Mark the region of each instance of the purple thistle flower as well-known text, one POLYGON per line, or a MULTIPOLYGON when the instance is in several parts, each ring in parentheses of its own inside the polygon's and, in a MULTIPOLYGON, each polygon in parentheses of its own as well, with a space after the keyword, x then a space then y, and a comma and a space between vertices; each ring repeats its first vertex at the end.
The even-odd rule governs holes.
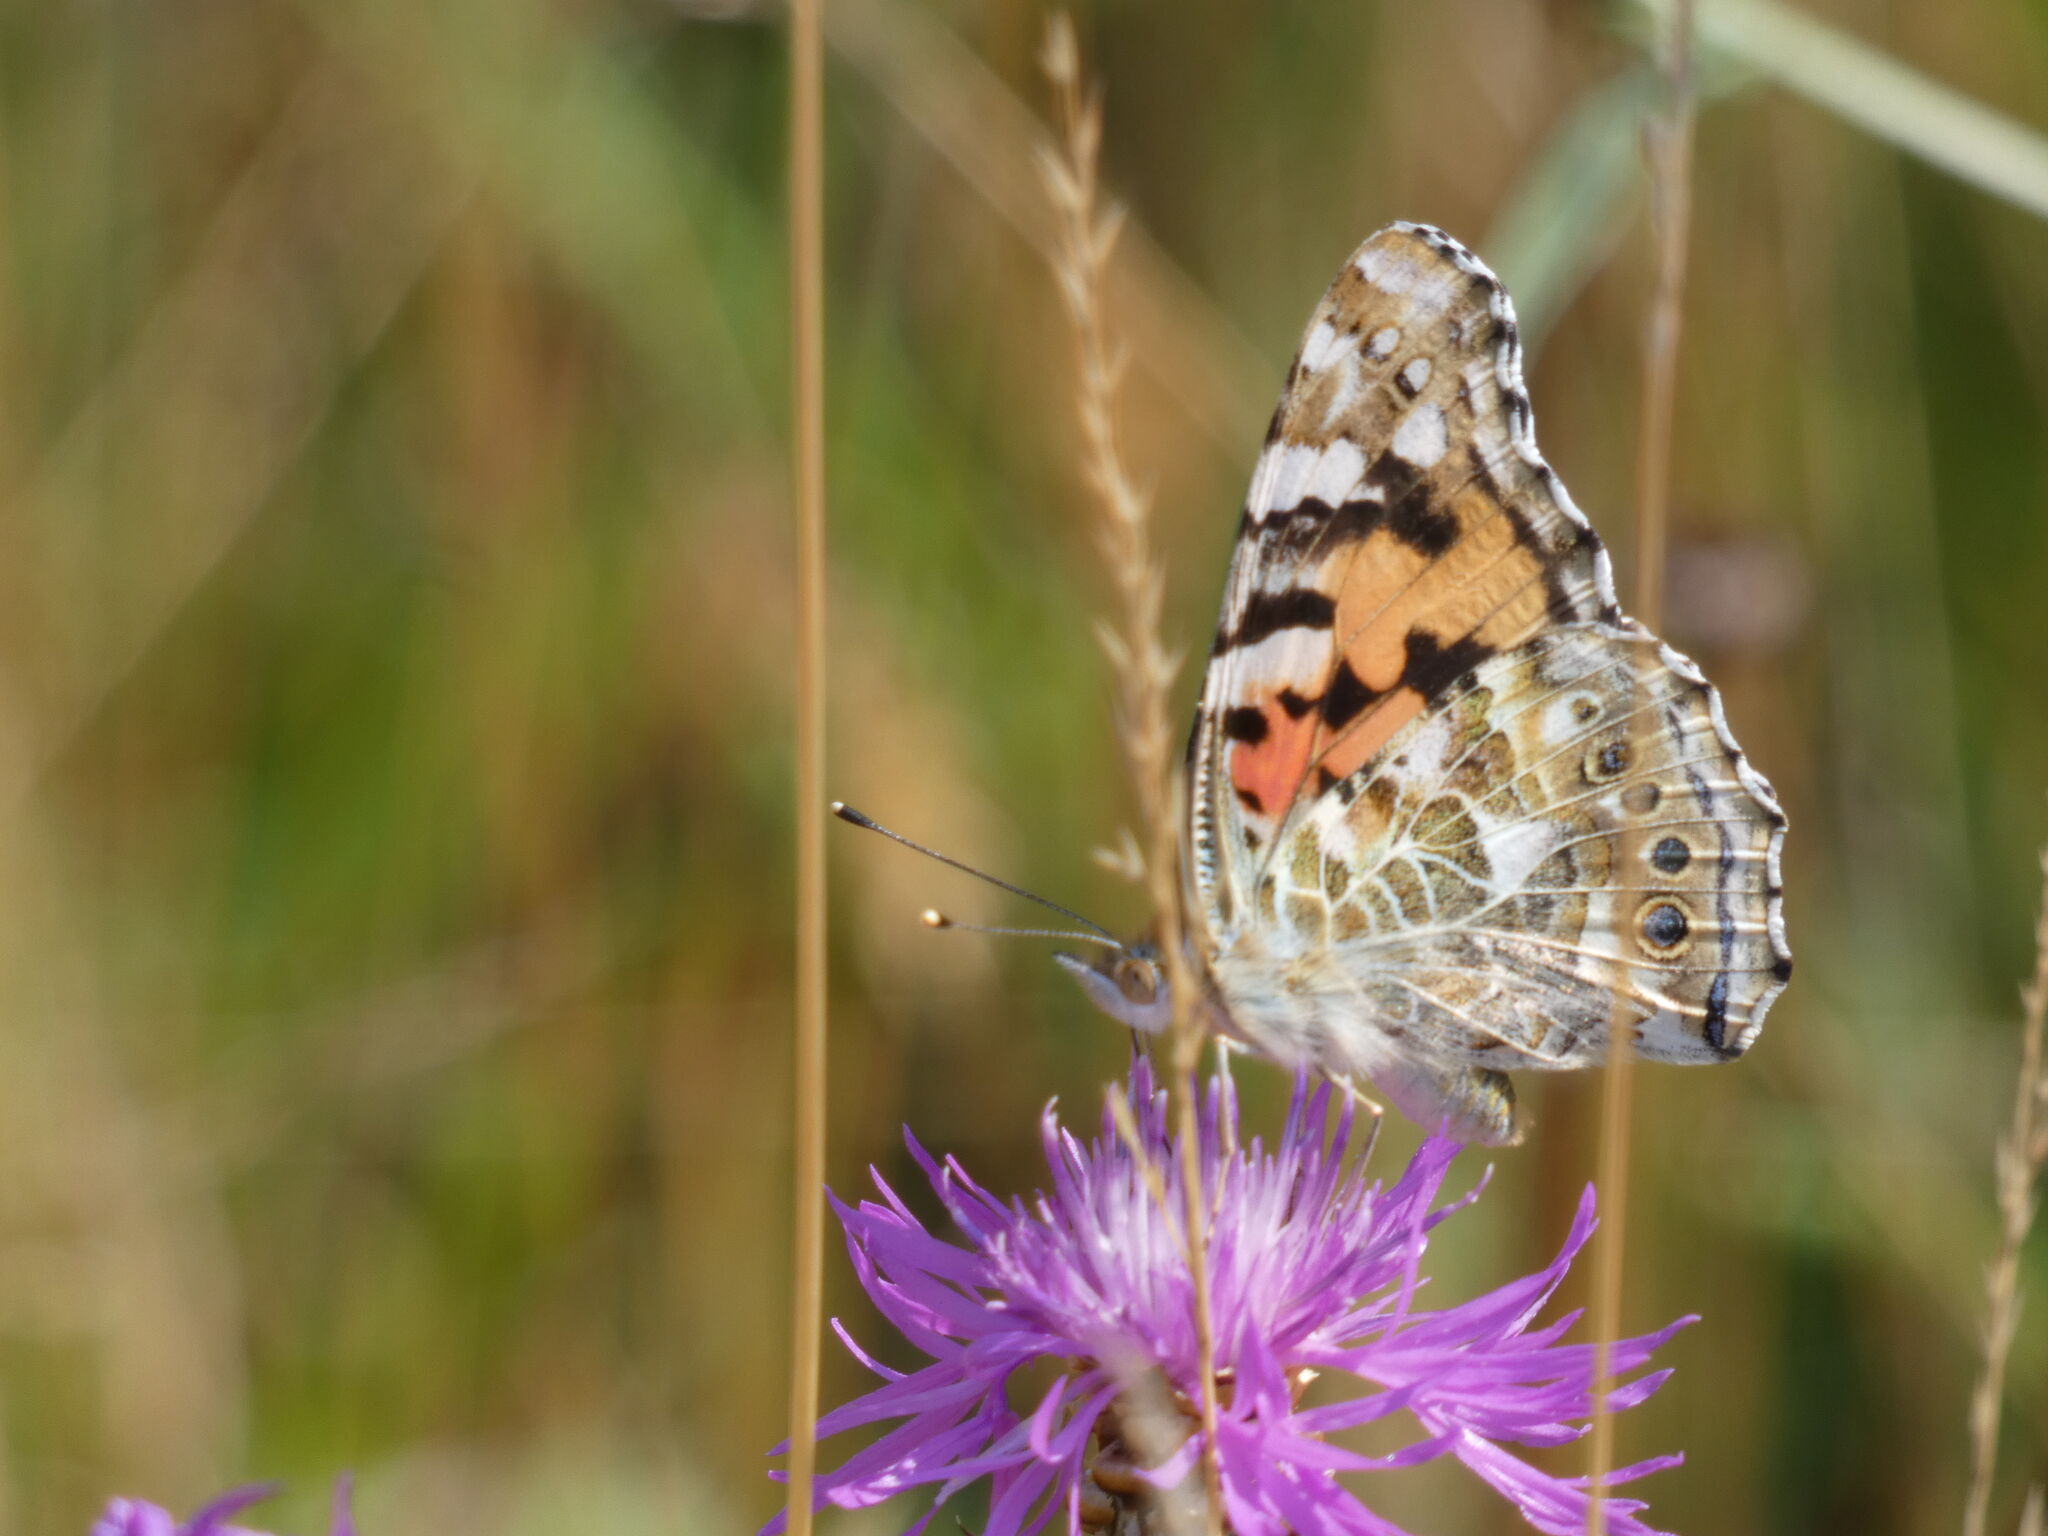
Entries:
MULTIPOLYGON (((275 1496, 281 1485, 270 1483, 236 1489, 213 1499, 182 1524, 160 1506, 125 1498, 113 1498, 93 1526, 89 1536, 265 1536, 260 1532, 228 1523, 230 1517, 251 1506, 275 1496)), ((352 1481, 346 1474, 337 1480, 333 1502, 331 1536, 356 1536, 349 1508, 352 1481)))
MULTIPOLYGON (((881 1313, 931 1361, 908 1375, 878 1363, 834 1323, 847 1347, 885 1383, 822 1418, 821 1437, 876 1423, 894 1426, 816 1482, 818 1502, 864 1508, 917 1485, 937 1485, 933 1506, 910 1530, 920 1533, 948 1497, 987 1476, 991 1508, 981 1536, 1030 1536, 1063 1510, 1066 1530, 1137 1523, 1151 1500, 1169 1517, 1200 1497, 1198 1381, 1192 1281, 1181 1236, 1182 1167, 1162 1094, 1141 1061, 1128 1096, 1143 1168, 1105 1110, 1100 1137, 1083 1144, 1046 1111, 1042 1133, 1052 1187, 1029 1202, 998 1200, 951 1158, 939 1163, 906 1132, 908 1146, 967 1243, 933 1236, 876 1173, 881 1203, 835 1204, 858 1276, 881 1313), (1012 1391, 1037 1402, 1014 1409, 1012 1391)), ((1420 1267, 1431 1228, 1479 1194, 1436 1204, 1458 1144, 1431 1136, 1389 1188, 1347 1165, 1354 1106, 1344 1099, 1328 1138, 1332 1089, 1298 1082, 1277 1147, 1237 1146, 1237 1104, 1227 1080, 1211 1080, 1198 1122, 1199 1165, 1211 1215, 1208 1249, 1219 1402, 1217 1453, 1227 1527, 1239 1536, 1403 1536, 1337 1481, 1337 1474, 1384 1472, 1451 1455, 1509 1500, 1532 1528, 1559 1536, 1587 1529, 1589 1480, 1544 1473, 1505 1447, 1562 1445, 1586 1433, 1594 1346, 1559 1342, 1580 1314, 1535 1322, 1596 1223, 1589 1186, 1559 1256, 1540 1271, 1455 1306, 1425 1308, 1420 1267), (1383 1456, 1360 1455, 1330 1442, 1332 1433, 1379 1422, 1413 1428, 1414 1438, 1383 1456), (1342 1373, 1364 1391, 1340 1400, 1304 1402, 1311 1378, 1342 1373)), ((1615 1379, 1638 1372, 1689 1317, 1610 1350, 1615 1379)), ((1604 1514, 1612 1536, 1655 1536, 1636 1501, 1608 1497, 1604 1514)), ((1660 1369, 1615 1386, 1607 1399, 1615 1411, 1645 1401, 1670 1373, 1660 1369)), ((1610 1487, 1680 1463, 1669 1454, 1614 1471, 1610 1487)))

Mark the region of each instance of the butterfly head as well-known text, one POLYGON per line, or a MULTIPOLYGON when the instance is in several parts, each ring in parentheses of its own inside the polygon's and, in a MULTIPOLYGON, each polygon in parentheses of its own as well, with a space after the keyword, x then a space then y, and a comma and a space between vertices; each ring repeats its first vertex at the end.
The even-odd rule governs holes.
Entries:
POLYGON ((1172 1003, 1158 949, 1150 943, 1137 942, 1085 956, 1062 952, 1054 957, 1077 980, 1092 1002, 1106 1014, 1133 1029, 1150 1033, 1166 1030, 1172 1021, 1172 1003))

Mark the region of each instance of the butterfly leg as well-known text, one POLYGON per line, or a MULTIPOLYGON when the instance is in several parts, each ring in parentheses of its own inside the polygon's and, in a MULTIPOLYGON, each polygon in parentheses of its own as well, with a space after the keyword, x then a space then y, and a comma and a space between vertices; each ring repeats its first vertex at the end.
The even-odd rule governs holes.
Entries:
MULTIPOLYGON (((1214 1043, 1217 1076, 1221 1080, 1224 1097, 1234 1102, 1235 1095, 1231 1069, 1231 1055, 1244 1048, 1218 1032, 1211 1037, 1214 1043)), ((1238 1150, 1235 1115, 1226 1113, 1221 1119, 1221 1127, 1224 1140, 1223 1153, 1226 1159, 1234 1158, 1238 1150)))
POLYGON ((1332 1075, 1330 1079, 1346 1096, 1356 1108, 1363 1111, 1370 1119, 1366 1142, 1359 1159, 1361 1169, 1368 1164, 1375 1148, 1384 1122, 1385 1111, 1384 1106, 1361 1090, 1353 1079, 1344 1075, 1332 1075))

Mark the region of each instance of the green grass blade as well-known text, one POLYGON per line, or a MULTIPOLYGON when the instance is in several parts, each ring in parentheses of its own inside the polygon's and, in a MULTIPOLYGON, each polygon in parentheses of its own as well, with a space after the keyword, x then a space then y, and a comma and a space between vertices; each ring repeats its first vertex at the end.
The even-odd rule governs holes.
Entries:
POLYGON ((1610 253, 1628 224, 1640 183, 1639 144, 1641 124, 1660 96, 1660 83, 1647 65, 1621 71, 1585 93, 1544 143, 1487 233, 1481 249, 1513 294, 1525 349, 1533 359, 1549 330, 1610 253))
MULTIPOLYGON (((2048 219, 2048 137, 1902 64, 1869 45, 1793 9, 1765 0, 1703 0, 1696 12, 1702 47, 1737 59, 1787 89, 1878 138, 2036 216, 2048 219)), ((1671 0, 1634 0, 1639 9, 1661 17, 1671 0)))

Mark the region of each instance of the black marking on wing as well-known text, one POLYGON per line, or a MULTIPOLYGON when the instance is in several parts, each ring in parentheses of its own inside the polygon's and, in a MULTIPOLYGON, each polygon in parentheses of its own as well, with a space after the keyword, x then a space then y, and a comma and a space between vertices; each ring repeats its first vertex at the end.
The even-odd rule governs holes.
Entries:
POLYGON ((1361 680, 1347 661, 1340 658, 1320 703, 1320 711, 1323 721, 1333 730, 1340 730, 1368 706, 1384 697, 1361 680))
POLYGON ((1418 485, 1415 489, 1391 503, 1384 523, 1390 533, 1415 550, 1433 560, 1442 557, 1461 537, 1458 520, 1448 507, 1437 502, 1427 486, 1418 485))
POLYGON ((1683 872, 1691 861, 1691 850, 1684 840, 1674 835, 1669 835, 1660 840, 1653 849, 1650 860, 1654 867, 1663 873, 1675 875, 1683 872))
POLYGON ((1223 732, 1230 739, 1254 746, 1268 735, 1269 727, 1263 710, 1249 706, 1237 706, 1226 711, 1223 717, 1223 732))
POLYGON ((1726 1040, 1727 1014, 1730 988, 1728 972, 1724 971, 1716 975, 1708 990, 1704 1022, 1707 1041, 1714 1050, 1728 1056, 1741 1054, 1729 1050, 1726 1040))
POLYGON ((1259 591, 1251 595, 1235 628, 1226 635, 1219 633, 1217 644, 1218 653, 1259 643, 1273 634, 1289 628, 1329 628, 1335 620, 1336 607, 1334 600, 1314 588, 1296 587, 1280 592, 1259 591))
MULTIPOLYGON (((1687 767, 1686 776, 1700 809, 1713 819, 1721 847, 1717 870, 1719 888, 1715 907, 1719 933, 1720 967, 1709 989, 1707 1028, 1709 1044, 1725 1054, 1733 1054, 1726 1040, 1727 977, 1734 964, 1735 920, 1731 897, 1736 865, 1736 851, 1728 826, 1721 822, 1713 791, 1696 768, 1687 767), (1721 999, 1718 1011, 1715 1007, 1714 998, 1717 990, 1721 999)), ((1683 726, 1675 708, 1666 714, 1676 730, 1683 726)))
POLYGON ((1472 671, 1495 654, 1494 648, 1468 635, 1445 647, 1432 633, 1416 628, 1405 639, 1406 660, 1401 679, 1403 685, 1415 690, 1426 700, 1432 700, 1449 684, 1472 671))
POLYGON ((1321 498, 1309 496, 1287 509, 1270 512, 1258 527, 1260 565, 1270 567, 1284 563, 1296 563, 1313 552, 1363 540, 1382 523, 1387 508, 1379 501, 1360 497, 1334 506, 1321 498))
POLYGON ((1373 521, 1412 548, 1431 559, 1439 558, 1460 538, 1460 527, 1447 504, 1440 503, 1423 470, 1390 450, 1382 452, 1363 476, 1364 485, 1381 493, 1378 502, 1366 501, 1361 504, 1377 514, 1373 521))
POLYGON ((1664 903, 1653 908, 1644 920, 1643 931, 1646 938, 1658 948, 1669 949, 1685 939, 1689 931, 1689 925, 1683 913, 1674 904, 1664 903))
POLYGON ((1597 535, 1588 524, 1568 524, 1560 541, 1546 543, 1517 501, 1500 481, 1477 445, 1466 448, 1469 467, 1490 498, 1506 513, 1516 543, 1536 556, 1545 592, 1547 613, 1554 623, 1573 622, 1581 618, 1565 578, 1576 557, 1587 557, 1599 543, 1597 535))

